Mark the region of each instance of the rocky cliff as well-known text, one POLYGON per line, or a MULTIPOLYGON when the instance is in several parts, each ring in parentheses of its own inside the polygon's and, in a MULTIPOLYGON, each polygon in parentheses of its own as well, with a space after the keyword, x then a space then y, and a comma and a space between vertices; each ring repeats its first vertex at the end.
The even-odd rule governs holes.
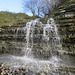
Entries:
POLYGON ((54 19, 55 17, 56 22, 58 25, 59 33, 62 40, 62 45, 63 49, 69 51, 70 54, 73 54, 71 53, 75 54, 75 3, 74 2, 72 3, 67 7, 60 6, 59 8, 60 12, 55 14, 54 19))
POLYGON ((15 53, 20 54, 18 52, 22 51, 20 50, 22 49, 15 47, 18 45, 22 45, 22 41, 20 40, 22 40, 24 35, 18 35, 17 37, 16 33, 18 28, 21 28, 25 26, 25 23, 21 23, 21 24, 10 26, 1 26, 0 29, 0 52, 1 54, 6 53, 17 54, 15 53), (18 40, 18 41, 17 42, 17 40, 18 40))

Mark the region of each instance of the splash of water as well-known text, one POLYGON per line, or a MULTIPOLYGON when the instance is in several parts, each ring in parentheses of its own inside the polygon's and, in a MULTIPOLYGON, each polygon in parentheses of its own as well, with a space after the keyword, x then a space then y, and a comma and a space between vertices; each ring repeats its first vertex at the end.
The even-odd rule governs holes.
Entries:
MULTIPOLYGON (((43 64, 41 63, 45 63, 42 65, 46 65, 47 63, 47 66, 44 66, 47 68, 51 63, 53 67, 57 67, 57 63, 60 62, 57 60, 59 60, 56 54, 55 55, 55 51, 60 50, 61 49, 60 44, 60 38, 58 34, 58 31, 57 26, 54 21, 53 18, 50 18, 47 22, 47 24, 42 24, 38 19, 30 21, 31 22, 27 22, 26 26, 22 28, 18 29, 17 30, 17 36, 20 30, 22 35, 22 31, 24 33, 25 37, 24 36, 25 44, 25 45, 23 49, 22 50, 24 53, 25 54, 21 57, 15 57, 13 58, 20 59, 23 61, 28 62, 25 64, 29 63, 32 63, 38 65, 36 66, 40 66, 43 64), (35 53, 34 55, 33 50, 35 46, 34 44, 40 45, 41 42, 43 46, 46 45, 44 48, 45 48, 45 51, 49 51, 50 52, 49 56, 50 54, 51 58, 49 58, 46 60, 37 59, 36 56, 34 59, 35 53), (38 44, 38 40, 36 44, 34 41, 35 39, 34 35, 39 35, 39 33, 41 37, 41 30, 43 33, 42 34, 42 38, 40 39, 39 37, 39 40, 41 40, 38 44), (41 29, 42 30, 39 29, 40 27, 41 29)), ((38 49, 39 51, 40 53, 40 49, 38 49)), ((39 56, 37 52, 36 52, 38 56, 39 56)), ((42 46, 41 48, 43 48, 42 46)), ((44 54, 43 52, 42 54, 44 54)), ((43 51, 44 53, 44 50, 43 51)))
POLYGON ((25 66, 34 70, 36 69, 41 70, 39 69, 44 70, 50 70, 50 71, 54 70, 61 65, 58 65, 61 63, 59 62, 60 60, 57 55, 56 52, 56 51, 61 49, 60 45, 59 47, 60 43, 60 38, 58 34, 58 31, 57 26, 52 18, 48 20, 47 23, 48 24, 42 24, 38 19, 30 21, 31 22, 27 22, 26 26, 21 28, 18 28, 16 32, 16 37, 17 39, 18 35, 24 35, 23 42, 24 47, 21 48, 23 53, 25 54, 22 56, 10 56, 12 55, 8 56, 6 54, 5 58, 4 56, 0 57, 0 58, 2 62, 7 61, 4 63, 9 63, 6 65, 14 66, 18 67, 18 66, 20 67, 25 66), (10 59, 8 58, 11 57, 10 59))
MULTIPOLYGON (((50 49, 50 51, 56 51, 56 50, 61 50, 61 47, 60 47, 60 38, 58 34, 58 29, 57 29, 57 25, 55 23, 53 19, 53 18, 51 18, 47 21, 47 24, 44 26, 44 33, 43 33, 44 38, 47 42, 48 43, 48 47, 47 48, 50 49)), ((51 53, 52 53, 52 52, 51 53)))
MULTIPOLYGON (((41 39, 41 41, 40 43, 43 43, 44 46, 46 43, 46 48, 45 46, 46 51, 50 51, 50 54, 53 55, 53 53, 51 52, 58 50, 60 50, 61 49, 60 44, 60 38, 58 34, 58 30, 56 25, 53 19, 54 18, 50 18, 47 22, 48 23, 43 25, 39 20, 40 19, 33 20, 29 22, 27 22, 26 26, 22 28, 17 29, 17 34, 18 34, 20 30, 22 34, 23 31, 25 36, 24 38, 25 40, 25 46, 22 51, 24 51, 24 56, 30 57, 34 56, 32 50, 33 48, 34 50, 34 46, 35 42, 34 41, 35 39, 34 35, 39 35, 40 34, 42 34, 39 32, 41 32, 39 28, 43 29, 42 31, 42 33, 43 31, 42 36, 41 35, 39 36, 35 36, 37 37, 36 38, 37 40, 38 38, 37 38, 38 37, 43 37, 41 38, 39 38, 39 39, 38 41, 41 39), (36 34, 35 33, 36 31, 36 34)), ((36 43, 38 44, 38 42, 36 43)))

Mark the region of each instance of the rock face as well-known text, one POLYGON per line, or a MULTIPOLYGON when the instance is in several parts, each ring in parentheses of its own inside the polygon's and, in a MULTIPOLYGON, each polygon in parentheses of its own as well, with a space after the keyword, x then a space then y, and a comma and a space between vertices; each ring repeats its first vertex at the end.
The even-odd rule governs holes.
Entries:
POLYGON ((58 36, 58 31, 56 25, 57 24, 55 24, 53 19, 49 19, 47 24, 42 24, 40 21, 36 20, 29 22, 27 22, 26 27, 21 27, 20 29, 20 26, 16 27, 17 26, 13 27, 1 27, 1 34, 0 36, 1 40, 0 38, 1 42, 0 41, 1 47, 0 45, 1 50, 0 48, 1 53, 9 53, 19 55, 23 55, 24 52, 27 56, 30 56, 31 53, 33 53, 35 58, 46 59, 47 59, 56 53, 54 52, 57 51, 60 47, 59 48, 60 42, 59 44, 60 40, 59 35, 58 36), (31 48, 32 52, 30 50, 31 48), (31 52, 28 52, 29 51, 31 52))
POLYGON ((59 24, 58 27, 61 38, 63 41, 62 45, 64 50, 72 51, 75 52, 75 3, 72 3, 72 4, 65 8, 61 6, 62 7, 59 7, 60 12, 55 14, 55 19, 57 24, 59 24))
MULTIPOLYGON (((75 63, 74 65, 75 61, 74 59, 75 57, 75 3, 73 3, 71 4, 67 7, 60 6, 59 8, 60 12, 55 14, 54 17, 56 21, 56 22, 58 25, 58 30, 61 38, 62 44, 62 50, 63 48, 64 52, 63 51, 59 51, 59 53, 58 53, 60 57, 60 59, 61 57, 63 61, 61 62, 67 62, 66 65, 69 63, 71 63, 71 64, 72 67, 70 68, 74 68, 70 71, 69 67, 68 68, 69 70, 68 71, 73 72, 74 71, 75 63)), ((67 71, 67 68, 66 66, 66 69, 64 69, 62 70, 67 71)), ((70 64, 68 65, 69 66, 70 66, 70 64)), ((64 67, 65 68, 65 65, 64 67)), ((75 75, 75 72, 74 73, 75 75)))
POLYGON ((24 35, 19 35, 17 36, 16 34, 17 28, 23 27, 24 25, 23 26, 21 25, 15 26, 17 25, 13 26, 4 26, 0 27, 0 53, 3 54, 1 53, 6 53, 17 54, 15 53, 19 54, 19 53, 21 50, 22 49, 15 47, 17 46, 21 46, 19 45, 24 46, 22 44, 22 40, 24 35), (19 40, 18 42, 16 41, 19 40), (18 50, 18 53, 17 52, 18 50))

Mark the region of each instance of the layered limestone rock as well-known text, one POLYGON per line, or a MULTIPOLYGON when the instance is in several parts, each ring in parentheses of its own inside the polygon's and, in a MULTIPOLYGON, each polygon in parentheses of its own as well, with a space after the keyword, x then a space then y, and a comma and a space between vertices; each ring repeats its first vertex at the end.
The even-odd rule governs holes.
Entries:
POLYGON ((67 8, 66 6, 66 8, 61 6, 62 7, 59 7, 60 12, 55 14, 55 19, 57 24, 59 24, 58 27, 58 28, 61 38, 63 41, 62 45, 64 50, 73 51, 75 52, 75 3, 70 4, 67 8))
POLYGON ((69 72, 67 73, 71 72, 75 74, 75 62, 74 58, 75 54, 75 3, 74 2, 67 7, 62 7, 64 6, 59 7, 60 12, 55 14, 54 19, 55 17, 56 22, 58 25, 58 30, 61 38, 63 50, 65 51, 58 51, 59 56, 61 57, 63 61, 61 62, 65 62, 65 59, 67 63, 66 64, 70 63, 69 64, 68 66, 60 67, 62 68, 58 70, 65 71, 69 72), (63 56, 64 54, 64 58, 62 58, 63 56), (69 67, 70 65, 71 63, 71 67, 69 67))
POLYGON ((26 55, 26 52, 30 51, 30 49, 32 49, 33 55, 37 58, 43 59, 47 59, 56 53, 57 50, 60 49, 60 39, 58 34, 58 30, 57 29, 56 24, 55 24, 53 19, 50 20, 49 19, 47 24, 43 24, 39 21, 35 20, 27 23, 26 26, 27 27, 20 27, 22 28, 18 27, 14 26, 16 27, 1 27, 0 38, 0 42, 1 40, 0 45, 1 43, 0 49, 1 53, 9 53, 19 55, 19 54, 22 55, 22 50, 26 55))
POLYGON ((13 26, 1 26, 0 29, 0 54, 7 53, 16 54, 16 55, 20 55, 19 51, 20 53, 21 51, 21 49, 17 47, 22 46, 24 45, 21 43, 23 43, 22 40, 24 36, 25 35, 18 35, 16 34, 17 30, 17 28, 18 28, 22 27, 21 28, 25 25, 17 25, 19 26, 15 25, 13 26), (18 41, 17 42, 17 40, 18 40, 18 41), (17 53, 17 52, 18 52, 19 53, 17 53))

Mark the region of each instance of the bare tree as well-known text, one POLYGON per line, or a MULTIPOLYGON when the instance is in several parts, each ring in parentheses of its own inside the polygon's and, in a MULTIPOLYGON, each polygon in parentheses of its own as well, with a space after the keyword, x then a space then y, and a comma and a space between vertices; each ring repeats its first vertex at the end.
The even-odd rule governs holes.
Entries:
POLYGON ((54 9, 58 7, 59 3, 60 0, 42 0, 43 2, 44 4, 45 2, 45 6, 42 8, 46 10, 42 10, 47 12, 44 12, 47 14, 51 13, 54 9))
POLYGON ((24 7, 25 10, 30 10, 32 12, 33 16, 38 15, 39 17, 42 6, 42 1, 40 0, 25 0, 23 1, 24 5, 23 3, 24 7))
POLYGON ((37 2, 36 6, 38 17, 40 15, 42 7, 43 7, 43 4, 41 0, 36 0, 37 2))
POLYGON ((23 3, 25 10, 30 10, 32 12, 33 16, 38 15, 39 16, 43 14, 43 15, 47 15, 45 14, 49 15, 54 9, 58 7, 59 4, 65 1, 66 0, 24 0, 24 5, 23 3))
POLYGON ((52 12, 54 5, 54 0, 42 0, 43 5, 41 11, 45 16, 48 15, 49 17, 49 13, 52 12))
POLYGON ((26 10, 30 10, 32 12, 33 16, 35 15, 36 3, 37 3, 36 0, 24 0, 23 4, 24 2, 23 6, 24 4, 24 9, 26 10))
POLYGON ((51 12, 55 9, 54 8, 58 6, 59 0, 44 0, 46 1, 46 5, 50 13, 51 12))

